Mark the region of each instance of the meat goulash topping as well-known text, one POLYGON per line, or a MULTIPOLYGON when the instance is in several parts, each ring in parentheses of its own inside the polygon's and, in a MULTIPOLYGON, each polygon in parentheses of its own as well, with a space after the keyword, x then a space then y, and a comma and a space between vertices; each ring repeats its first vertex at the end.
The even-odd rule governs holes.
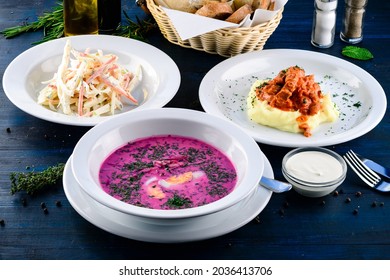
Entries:
POLYGON ((330 95, 323 95, 319 84, 315 82, 314 75, 306 75, 304 70, 297 66, 293 66, 281 71, 274 79, 267 81, 256 81, 252 87, 247 100, 248 110, 248 116, 255 122, 277 128, 281 130, 293 132, 297 133, 301 132, 307 137, 312 136, 312 130, 320 124, 324 122, 333 122, 338 118, 339 114, 336 106, 330 99, 330 95))

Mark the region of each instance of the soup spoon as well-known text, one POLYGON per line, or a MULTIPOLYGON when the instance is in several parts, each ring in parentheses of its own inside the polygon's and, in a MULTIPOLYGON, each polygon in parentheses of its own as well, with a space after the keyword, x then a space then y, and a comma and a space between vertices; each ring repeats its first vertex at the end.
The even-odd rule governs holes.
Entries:
POLYGON ((286 182, 281 181, 274 179, 273 179, 266 177, 263 176, 261 179, 259 184, 264 187, 276 193, 280 193, 285 192, 291 190, 292 186, 292 185, 286 182))

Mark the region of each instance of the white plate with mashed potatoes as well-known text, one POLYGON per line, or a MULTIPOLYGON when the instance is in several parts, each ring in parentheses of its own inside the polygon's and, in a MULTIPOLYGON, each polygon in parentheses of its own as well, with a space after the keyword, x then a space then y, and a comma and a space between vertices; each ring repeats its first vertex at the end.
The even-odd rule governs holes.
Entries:
MULTIPOLYGON (((33 116, 56 123, 79 126, 93 126, 115 115, 125 113, 129 111, 163 107, 173 98, 179 87, 181 79, 179 69, 173 60, 166 54, 153 46, 137 40, 117 36, 103 35, 80 35, 53 40, 33 47, 18 55, 10 64, 5 71, 3 78, 4 91, 11 102, 20 109, 33 116), (139 81, 130 94, 137 100, 137 104, 124 99, 119 109, 115 109, 114 113, 96 114, 79 113, 76 109, 67 114, 62 110, 56 110, 59 106, 54 102, 51 107, 38 104, 40 92, 55 75, 59 76, 61 66, 64 59, 65 47, 69 40, 73 51, 67 56, 73 57, 74 51, 91 54, 100 51, 105 55, 111 55, 117 57, 117 64, 113 64, 111 70, 120 66, 132 73, 140 73, 139 81)), ((104 76, 111 84, 118 83, 112 76, 104 76)), ((94 81, 90 82, 84 80, 84 84, 96 83, 94 81)), ((53 84, 48 86, 59 87, 53 84)), ((84 100, 89 98, 85 95, 84 100)))
MULTIPOLYGON (((387 104, 385 92, 377 80, 364 70, 351 63, 339 58, 320 53, 302 50, 275 49, 248 53, 229 58, 212 68, 202 80, 199 90, 199 96, 202 107, 208 113, 229 119, 241 127, 259 143, 288 147, 319 146, 333 145, 351 140, 361 136, 373 129, 382 119, 385 113, 387 104), (279 72, 293 66, 297 66, 303 69, 307 75, 314 75, 315 82, 319 84, 323 95, 328 95, 337 108, 339 115, 337 119, 329 122, 324 122, 312 129, 311 137, 306 137, 300 132, 285 131, 280 129, 253 121, 248 115, 248 97, 253 86, 258 81, 266 81, 275 78, 279 72)), ((279 120, 273 120, 274 124, 284 120, 281 116, 279 120)))

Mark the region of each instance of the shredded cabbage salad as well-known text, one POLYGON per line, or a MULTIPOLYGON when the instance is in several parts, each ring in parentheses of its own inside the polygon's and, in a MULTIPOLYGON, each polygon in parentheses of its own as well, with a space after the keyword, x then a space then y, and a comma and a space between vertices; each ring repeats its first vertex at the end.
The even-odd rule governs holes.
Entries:
POLYGON ((116 109, 122 110, 124 99, 129 101, 134 105, 138 105, 138 101, 133 97, 132 92, 142 79, 142 71, 139 65, 134 73, 133 73, 117 63, 118 57, 113 54, 104 54, 100 49, 94 53, 90 53, 90 48, 82 52, 77 51, 71 47, 70 40, 67 40, 64 50, 61 62, 57 71, 51 79, 42 83, 47 85, 39 92, 38 103, 58 112, 62 112, 67 115, 77 115, 85 117, 108 115, 114 115, 116 109))

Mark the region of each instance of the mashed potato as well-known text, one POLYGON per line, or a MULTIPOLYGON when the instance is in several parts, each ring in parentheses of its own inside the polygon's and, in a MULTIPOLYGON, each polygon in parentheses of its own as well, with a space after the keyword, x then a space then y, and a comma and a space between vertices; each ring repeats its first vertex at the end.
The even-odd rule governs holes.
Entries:
POLYGON ((296 133, 302 133, 307 137, 311 136, 311 132, 322 123, 327 122, 333 122, 337 120, 339 115, 337 107, 331 100, 330 94, 320 96, 320 108, 317 113, 310 115, 304 115, 298 110, 283 110, 279 108, 271 106, 269 100, 260 100, 257 93, 257 89, 265 83, 268 83, 268 81, 257 80, 252 86, 247 98, 247 113, 249 118, 256 123, 276 128, 280 130, 296 133))

